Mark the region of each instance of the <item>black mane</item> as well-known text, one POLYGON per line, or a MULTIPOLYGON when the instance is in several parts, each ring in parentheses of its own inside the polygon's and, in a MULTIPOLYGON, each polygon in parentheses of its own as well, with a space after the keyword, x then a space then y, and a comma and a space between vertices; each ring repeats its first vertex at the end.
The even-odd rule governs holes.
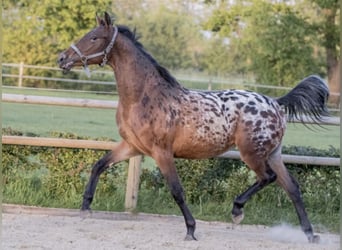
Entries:
POLYGON ((157 70, 162 78, 164 79, 173 86, 178 86, 180 85, 177 80, 173 77, 167 69, 162 66, 147 52, 146 51, 143 46, 139 41, 140 37, 136 34, 136 30, 135 28, 132 32, 127 26, 121 25, 117 25, 118 29, 118 33, 119 32, 124 35, 133 42, 137 49, 138 47, 139 51, 141 51, 144 56, 146 56, 153 65, 157 70))

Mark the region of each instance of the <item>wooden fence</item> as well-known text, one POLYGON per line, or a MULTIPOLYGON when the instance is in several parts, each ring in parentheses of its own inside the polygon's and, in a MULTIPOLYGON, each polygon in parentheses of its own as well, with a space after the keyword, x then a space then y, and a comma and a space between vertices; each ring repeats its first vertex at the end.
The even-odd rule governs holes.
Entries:
MULTIPOLYGON (((49 147, 78 148, 109 150, 117 143, 114 142, 103 141, 85 140, 64 139, 54 138, 28 137, 21 136, 2 136, 2 144, 17 145, 44 146, 49 147)), ((117 101, 104 101, 85 99, 77 99, 53 97, 6 94, 2 94, 2 101, 5 102, 26 103, 35 104, 58 105, 94 108, 117 108, 117 101)), ((137 157, 134 157, 129 160, 129 165, 127 181, 125 207, 129 211, 136 208, 140 175, 141 156, 137 157)), ((313 165, 332 166, 340 166, 340 158, 303 156, 283 155, 283 159, 285 163, 293 163, 313 165)), ((240 155, 238 151, 229 151, 218 157, 223 157, 236 159, 240 159, 240 155)), ((337 117, 330 117, 325 120, 323 124, 336 125, 340 125, 340 119, 337 117)))

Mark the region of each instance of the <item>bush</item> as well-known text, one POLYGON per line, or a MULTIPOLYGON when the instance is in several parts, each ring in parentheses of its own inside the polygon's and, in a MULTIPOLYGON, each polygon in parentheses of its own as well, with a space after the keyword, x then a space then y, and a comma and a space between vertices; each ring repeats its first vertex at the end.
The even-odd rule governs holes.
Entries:
MULTIPOLYGON (((4 193, 4 202, 8 202, 35 205, 50 206, 55 206, 60 207, 73 200, 71 207, 79 207, 84 189, 89 178, 92 165, 106 153, 101 150, 75 149, 25 146, 9 145, 3 145, 2 158, 3 173, 4 193)), ((97 191, 99 193, 111 194, 121 190, 126 181, 125 162, 114 168, 110 168, 101 175, 97 191)), ((51 137, 60 137, 76 139, 81 139, 77 136, 72 134, 57 133, 53 133, 51 137)), ((8 128, 4 130, 2 134, 21 135, 21 133, 8 128)))

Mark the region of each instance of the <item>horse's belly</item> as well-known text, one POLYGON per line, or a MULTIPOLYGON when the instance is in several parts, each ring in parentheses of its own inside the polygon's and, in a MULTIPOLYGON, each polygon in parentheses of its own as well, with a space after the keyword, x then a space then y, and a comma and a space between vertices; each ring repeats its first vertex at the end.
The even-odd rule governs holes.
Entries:
POLYGON ((181 136, 178 135, 173 146, 174 153, 175 157, 184 158, 191 158, 195 159, 206 158, 214 157, 223 153, 227 151, 234 143, 233 129, 231 126, 225 125, 224 126, 220 125, 214 126, 204 125, 194 130, 184 128, 181 136))
POLYGON ((217 145, 205 146, 206 147, 201 146, 197 146, 199 147, 193 145, 193 146, 188 148, 184 148, 181 150, 177 150, 173 153, 176 158, 195 159, 203 159, 212 158, 224 153, 225 152, 230 148, 228 147, 217 147, 217 145))

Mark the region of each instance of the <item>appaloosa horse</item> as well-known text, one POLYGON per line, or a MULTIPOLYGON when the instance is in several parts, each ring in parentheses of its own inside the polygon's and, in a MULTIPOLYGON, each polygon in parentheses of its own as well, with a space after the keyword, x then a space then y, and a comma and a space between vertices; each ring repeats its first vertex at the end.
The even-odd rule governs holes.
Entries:
POLYGON ((285 130, 287 113, 290 119, 297 118, 301 119, 304 115, 310 115, 316 123, 327 113, 326 104, 329 92, 325 83, 318 76, 310 76, 301 81, 297 86, 286 95, 276 99, 252 92, 242 90, 202 91, 189 90, 181 86, 173 76, 144 50, 142 44, 138 42, 134 32, 125 26, 114 25, 106 12, 104 18, 97 17, 98 26, 61 54, 58 60, 59 65, 65 72, 76 66, 82 66, 86 69, 89 64, 109 65, 114 70, 119 96, 119 104, 117 109, 116 118, 122 141, 94 165, 83 198, 82 211, 89 211, 100 174, 111 165, 138 155, 147 155, 154 158, 164 177, 176 202, 182 211, 187 229, 186 239, 195 239, 195 220, 185 202, 183 191, 174 163, 175 157, 197 159, 215 157, 225 152, 235 144, 240 151, 242 160, 256 173, 257 181, 234 200, 232 214, 233 222, 238 223, 243 219, 243 207, 250 197, 269 184, 275 181, 286 191, 294 205, 302 228, 310 242, 319 242, 319 236, 314 234, 306 213, 297 181, 290 174, 282 162, 281 151, 281 143, 285 130))

